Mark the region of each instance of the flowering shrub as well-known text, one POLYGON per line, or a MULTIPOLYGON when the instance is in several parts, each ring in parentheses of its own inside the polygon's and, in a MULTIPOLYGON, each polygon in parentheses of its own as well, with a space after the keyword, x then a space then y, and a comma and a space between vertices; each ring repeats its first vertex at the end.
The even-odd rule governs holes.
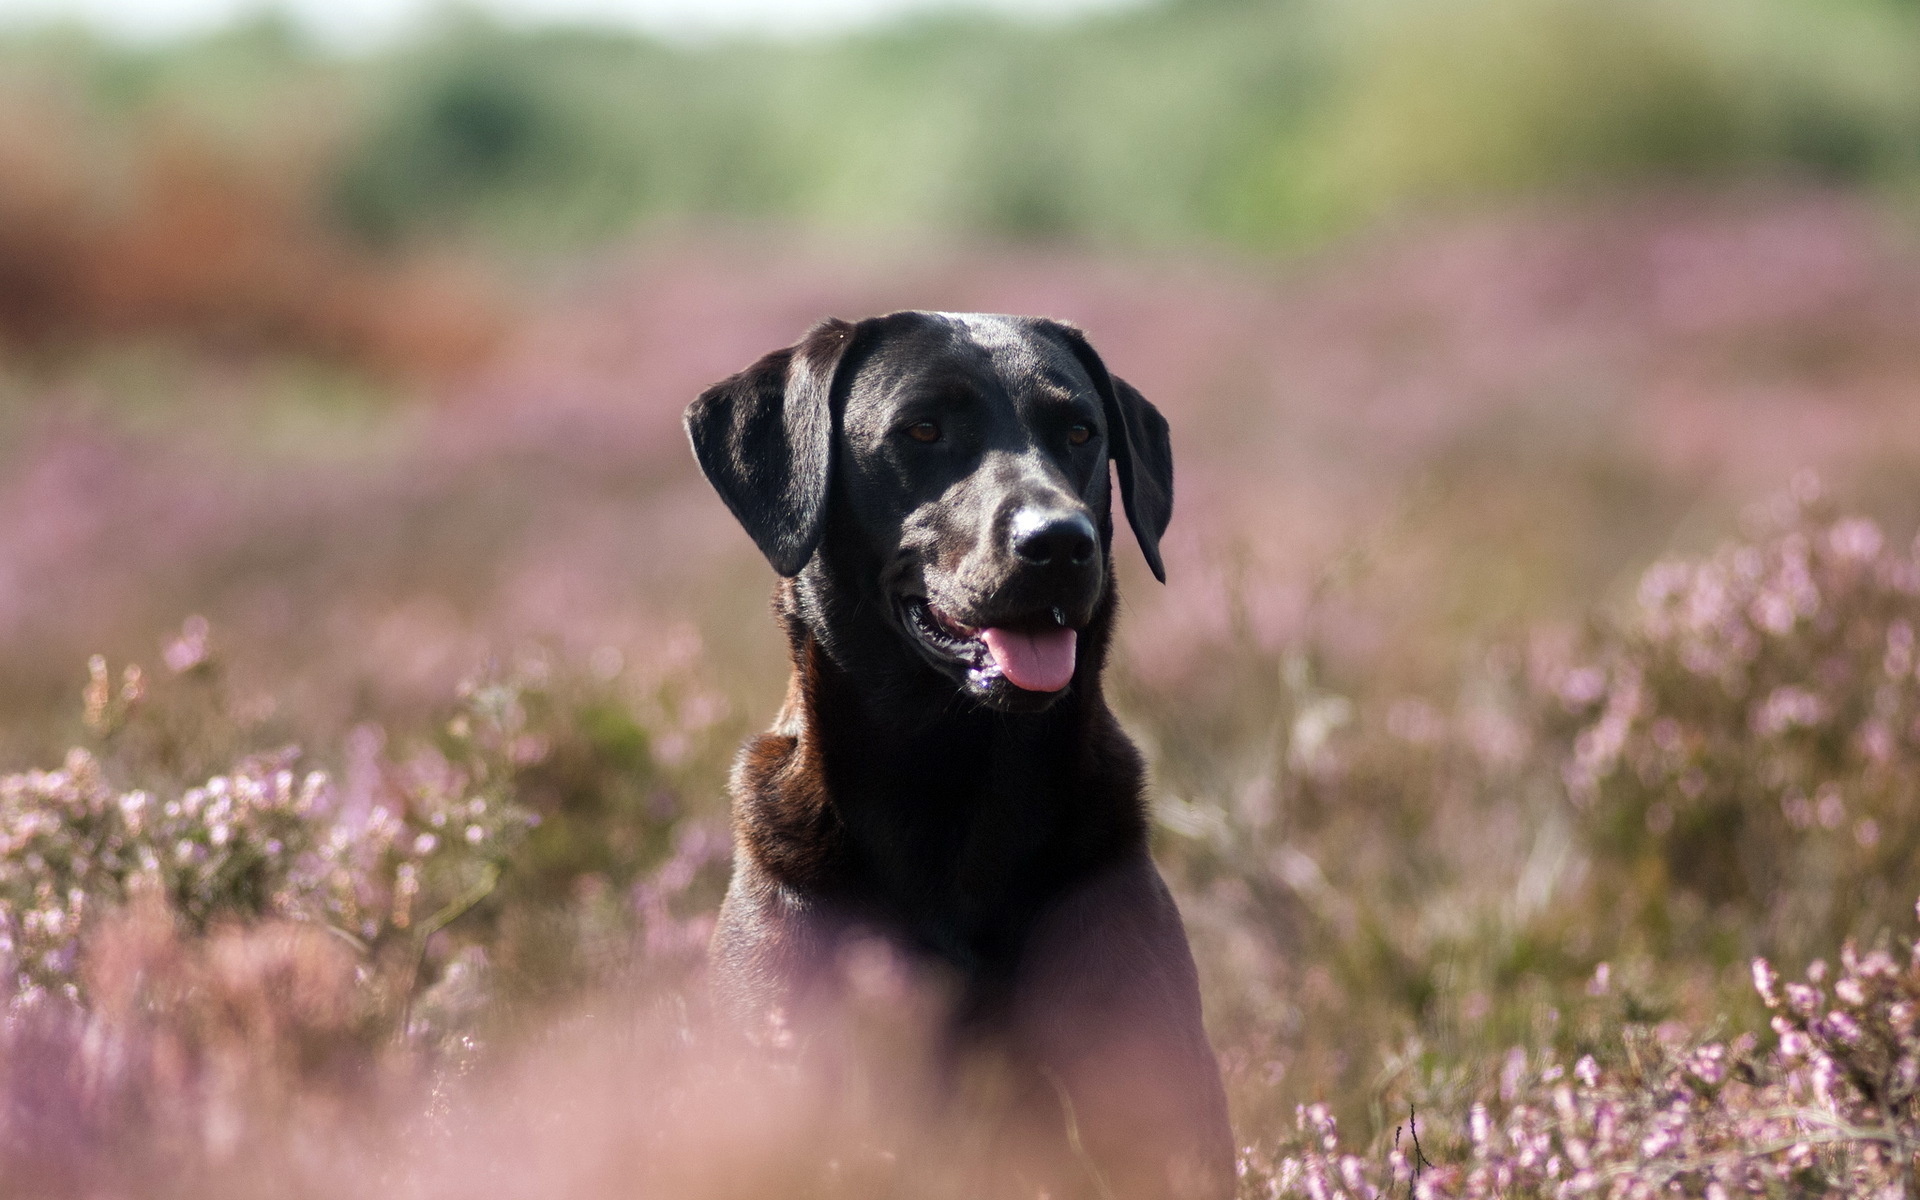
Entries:
POLYGON ((185 787, 169 780, 244 738, 219 688, 204 621, 194 620, 165 650, 167 673, 152 682, 135 666, 114 680, 102 659, 92 661, 83 712, 98 748, 73 748, 60 768, 0 776, 0 953, 13 1009, 33 1008, 51 993, 88 1005, 84 948, 103 919, 146 902, 193 935, 280 920, 324 930, 357 954, 369 1010, 417 1035, 448 1036, 473 1026, 503 976, 510 991, 549 994, 645 964, 664 980, 682 976, 702 955, 731 847, 723 829, 687 820, 651 752, 650 731, 683 756, 719 712, 711 701, 663 685, 647 696, 642 720, 611 693, 556 681, 541 659, 470 681, 435 739, 396 759, 379 727, 362 725, 349 736, 338 770, 315 769, 295 747, 241 754, 232 767, 185 787))
POLYGON ((78 940, 91 910, 121 906, 143 888, 173 900, 182 916, 200 927, 217 915, 253 916, 288 910, 317 897, 324 880, 318 853, 334 840, 313 836, 328 783, 318 772, 299 780, 279 764, 245 767, 163 802, 144 790, 119 791, 108 784, 96 759, 84 749, 74 749, 61 769, 0 777, 0 935, 23 999, 50 985, 73 992, 78 940))
POLYGON ((1394 1191, 1418 1197, 1615 1197, 1773 1195, 1911 1196, 1920 1135, 1920 944, 1900 956, 1877 950, 1863 955, 1848 941, 1828 998, 1828 966, 1816 959, 1803 982, 1784 985, 1766 959, 1753 960, 1754 987, 1770 1011, 1777 1045, 1766 1051, 1751 1031, 1727 1041, 1698 1039, 1678 1025, 1625 1026, 1610 1050, 1618 1062, 1604 1067, 1588 1054, 1573 1063, 1515 1048, 1500 1067, 1497 1088, 1452 1107, 1413 1113, 1382 1153, 1363 1155, 1344 1144, 1332 1114, 1322 1105, 1301 1106, 1291 1151, 1265 1158, 1249 1153, 1243 1161, 1247 1195, 1374 1199, 1394 1191))
POLYGON ((1759 932, 1764 948, 1799 955, 1848 932, 1871 933, 1920 882, 1920 653, 1920 548, 1892 546, 1876 525, 1864 519, 1822 520, 1808 504, 1794 503, 1763 537, 1727 546, 1700 561, 1663 561, 1644 573, 1635 610, 1606 661, 1558 677, 1559 698, 1582 719, 1565 772, 1569 792, 1588 817, 1597 853, 1627 867, 1607 884, 1628 880, 1642 917, 1665 903, 1670 889, 1759 932))
POLYGON ((470 680, 433 737, 398 755, 378 726, 355 728, 332 770, 314 768, 295 747, 241 754, 231 767, 188 787, 171 781, 249 734, 224 696, 203 621, 167 644, 158 677, 93 661, 82 709, 94 745, 70 750, 61 768, 0 775, 0 1175, 36 1194, 147 1194, 155 1177, 234 1187, 253 1172, 278 1178, 311 1154, 279 1139, 334 1140, 365 1157, 387 1128, 448 1130, 450 1093, 526 999, 577 998, 598 982, 678 987, 703 954, 731 847, 724 829, 686 819, 649 746, 656 735, 676 757, 691 757, 723 711, 701 693, 653 679, 635 696, 557 676, 538 655, 470 680))
POLYGON ((444 926, 492 889, 503 857, 526 823, 524 814, 494 788, 442 760, 422 759, 393 771, 390 785, 378 793, 341 787, 320 770, 296 774, 297 749, 245 759, 232 770, 173 796, 113 787, 95 756, 75 748, 61 769, 0 777, 0 948, 7 956, 17 1004, 33 1003, 50 987, 77 999, 78 950, 91 913, 117 909, 144 894, 160 900, 193 931, 217 923, 277 916, 321 923, 374 957, 396 940, 419 941, 444 926))

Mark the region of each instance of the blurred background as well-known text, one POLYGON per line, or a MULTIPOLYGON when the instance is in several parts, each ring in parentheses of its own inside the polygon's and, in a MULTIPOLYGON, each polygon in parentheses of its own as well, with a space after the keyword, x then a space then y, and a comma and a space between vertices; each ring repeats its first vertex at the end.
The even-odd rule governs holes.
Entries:
POLYGON ((1915 612, 1905 570, 1920 505, 1920 10, 1899 0, 1068 0, 1042 5, 780 0, 243 6, 201 0, 0 0, 0 772, 52 766, 87 743, 120 788, 186 786, 245 755, 284 747, 333 774, 440 739, 477 696, 511 695, 510 799, 545 817, 483 930, 434 942, 421 988, 478 945, 521 1008, 580 986, 663 913, 656 872, 674 863, 674 919, 698 923, 724 877, 724 770, 733 746, 776 707, 787 665, 765 605, 772 577, 693 468, 678 422, 693 395, 816 321, 909 307, 1042 313, 1072 320, 1172 420, 1181 486, 1162 589, 1120 545, 1126 611, 1114 687, 1155 768, 1159 847, 1192 927, 1243 1142, 1290 1137, 1295 1104, 1325 1100, 1364 1144, 1419 1098, 1442 1129, 1514 1045, 1598 1050, 1621 1023, 1763 1026, 1745 971, 1757 951, 1799 966, 1846 934, 1909 933, 1919 831, 1912 671, 1887 664, 1915 612), (1759 638, 1728 676, 1689 641, 1750 617, 1759 638), (1767 589, 1793 574, 1818 594, 1775 629, 1767 589))

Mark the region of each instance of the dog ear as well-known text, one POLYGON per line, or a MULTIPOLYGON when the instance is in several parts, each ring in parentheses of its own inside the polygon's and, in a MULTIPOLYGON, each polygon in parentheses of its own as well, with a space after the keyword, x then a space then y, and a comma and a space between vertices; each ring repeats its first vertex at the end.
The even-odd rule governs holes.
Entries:
POLYGON ((1111 374, 1079 329, 1061 322, 1047 321, 1042 323, 1063 339, 1091 377, 1101 397, 1109 430, 1109 451, 1117 470, 1125 512, 1147 562, 1157 580, 1164 582, 1166 577, 1158 545, 1171 519, 1173 502, 1173 464, 1169 427, 1164 417, 1140 392, 1118 376, 1111 374))
POLYGON ((832 461, 833 417, 831 398, 835 376, 856 328, 843 320, 829 319, 815 326, 795 345, 767 354, 753 365, 704 391, 688 408, 683 419, 696 458, 704 474, 774 568, 781 576, 794 577, 811 557, 823 535, 832 461))

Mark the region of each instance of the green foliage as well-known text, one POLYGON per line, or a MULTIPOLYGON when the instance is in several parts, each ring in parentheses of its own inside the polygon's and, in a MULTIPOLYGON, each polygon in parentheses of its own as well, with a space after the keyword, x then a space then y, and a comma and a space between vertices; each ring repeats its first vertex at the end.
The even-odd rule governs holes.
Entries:
POLYGON ((452 53, 438 46, 388 59, 381 70, 413 84, 382 105, 348 161, 346 194, 364 224, 406 227, 485 208, 495 230, 519 218, 582 237, 637 219, 721 214, 796 219, 840 228, 916 228, 1129 242, 1218 239, 1272 246, 1319 235, 1394 208, 1536 188, 1637 178, 1810 171, 1858 181, 1909 170, 1920 121, 1920 85, 1898 67, 1920 38, 1914 21, 1889 10, 1813 11, 1799 0, 1682 10, 1654 3, 1605 4, 1590 0, 1397 1, 1370 5, 1249 2, 1153 7, 1058 28, 1022 28, 984 19, 939 18, 815 46, 736 44, 674 54, 645 40, 471 33, 452 53), (484 101, 501 137, 525 137, 531 157, 494 159, 441 180, 449 162, 471 163, 476 132, 457 117, 484 101))
POLYGON ((137 122, 155 110, 234 130, 259 149, 290 129, 314 143, 315 112, 326 112, 320 200, 367 239, 468 236, 530 248, 595 242, 641 222, 711 217, 796 221, 844 230, 930 230, 1139 243, 1221 239, 1260 247, 1294 243, 1394 210, 1524 191, 1647 179, 1810 174, 1845 181, 1907 183, 1920 159, 1919 15, 1907 6, 1851 0, 1770 0, 1677 6, 1646 0, 1373 0, 1223 0, 1148 6, 1052 26, 943 13, 825 42, 732 41, 683 48, 616 32, 505 30, 474 14, 449 17, 418 42, 355 61, 331 61, 270 20, 167 50, 128 52, 88 42, 15 41, 9 57, 86 78, 102 113, 137 122))

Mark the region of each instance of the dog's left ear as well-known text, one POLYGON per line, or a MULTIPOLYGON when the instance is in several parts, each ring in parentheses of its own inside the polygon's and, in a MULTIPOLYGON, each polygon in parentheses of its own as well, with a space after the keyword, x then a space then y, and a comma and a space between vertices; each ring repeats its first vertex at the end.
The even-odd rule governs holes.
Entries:
POLYGON ((1173 463, 1168 423, 1159 411, 1125 380, 1111 373, 1080 330, 1063 322, 1049 320, 1039 323, 1066 343, 1092 379, 1101 397, 1109 430, 1110 454, 1116 466, 1125 511, 1147 563, 1158 580, 1164 583, 1166 577, 1158 545, 1171 519, 1173 500, 1173 463))
POLYGON ((769 353, 753 365, 704 391, 686 410, 684 422, 696 458, 705 475, 776 571, 787 578, 796 575, 814 553, 823 534, 832 462, 833 420, 831 397, 836 372, 854 338, 855 325, 829 318, 814 327, 795 345, 769 353))

